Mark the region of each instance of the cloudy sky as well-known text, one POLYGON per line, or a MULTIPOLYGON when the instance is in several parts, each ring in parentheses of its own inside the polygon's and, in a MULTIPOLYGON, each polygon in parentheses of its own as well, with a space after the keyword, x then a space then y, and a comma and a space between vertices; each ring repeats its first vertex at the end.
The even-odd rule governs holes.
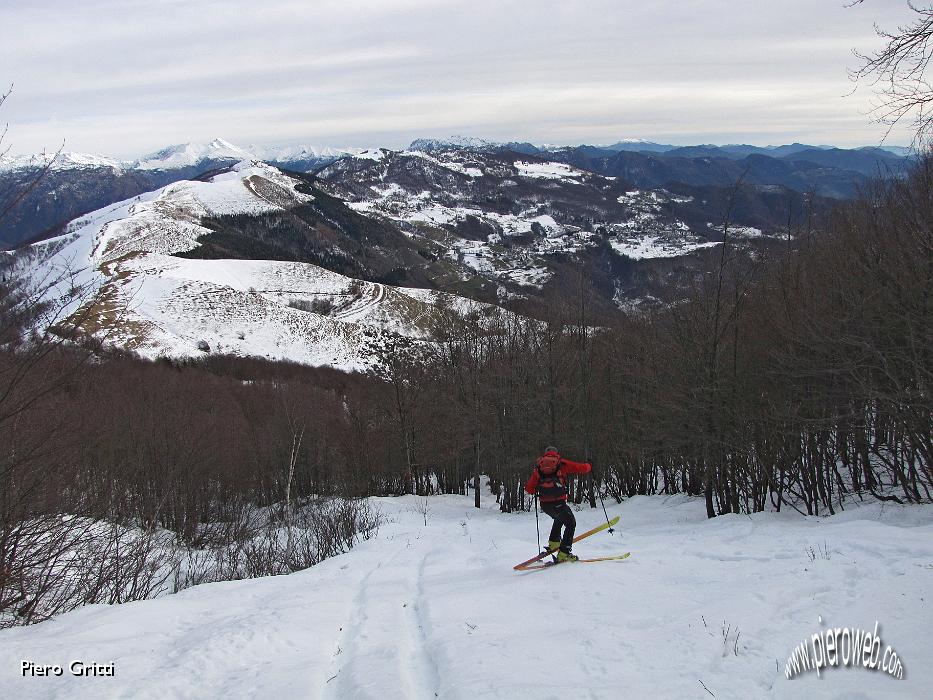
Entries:
MULTIPOLYGON (((800 141, 850 146, 878 143, 885 131, 868 119, 871 92, 854 89, 846 71, 857 64, 851 50, 878 47, 872 24, 892 28, 908 19, 905 0, 874 0, 846 9, 847 0, 685 0, 661 3, 638 0, 229 0, 0 0, 0 84, 14 84, 14 91, 0 112, 14 154, 56 149, 64 141, 67 150, 131 157, 171 144, 222 137, 239 144, 296 144, 399 147, 418 137, 463 134, 497 140, 526 140, 538 143, 609 143, 629 137, 681 144, 742 142, 762 145, 800 141)), ((903 130, 887 138, 891 145, 910 141, 903 130)))

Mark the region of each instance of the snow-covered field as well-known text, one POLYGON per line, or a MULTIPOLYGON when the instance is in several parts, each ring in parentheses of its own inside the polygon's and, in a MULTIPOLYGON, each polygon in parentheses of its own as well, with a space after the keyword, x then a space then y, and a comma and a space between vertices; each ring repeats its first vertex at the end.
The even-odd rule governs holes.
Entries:
POLYGON ((533 162, 515 161, 514 166, 521 176, 530 178, 553 179, 563 180, 569 182, 578 183, 578 180, 585 177, 585 173, 566 164, 555 162, 533 162))
POLYGON ((719 242, 698 242, 685 236, 673 241, 664 241, 661 236, 641 236, 626 240, 611 240, 610 244, 614 250, 635 260, 639 260, 651 258, 677 257, 696 250, 719 245, 719 242))
MULTIPOLYGON (((91 606, 36 626, 0 632, 0 698, 293 698, 352 699, 491 698, 924 698, 933 686, 929 639, 933 582, 933 507, 862 506, 828 518, 805 518, 794 513, 735 515, 706 520, 701 501, 679 497, 637 497, 608 509, 623 518, 615 535, 603 533, 576 545, 581 556, 633 552, 626 561, 570 565, 522 574, 511 567, 536 551, 534 513, 501 515, 490 498, 476 511, 470 497, 445 496, 427 499, 426 526, 418 498, 374 499, 387 519, 378 537, 309 570, 283 577, 204 585, 162 599, 111 607, 91 606), (825 626, 872 630, 877 620, 882 641, 896 650, 906 670, 903 681, 863 668, 839 668, 786 680, 783 666, 795 646, 825 626), (73 660, 115 665, 115 677, 71 677, 66 666, 73 660), (21 661, 63 666, 63 677, 21 677, 21 661)), ((580 532, 602 521, 602 511, 586 508, 577 513, 580 532)))

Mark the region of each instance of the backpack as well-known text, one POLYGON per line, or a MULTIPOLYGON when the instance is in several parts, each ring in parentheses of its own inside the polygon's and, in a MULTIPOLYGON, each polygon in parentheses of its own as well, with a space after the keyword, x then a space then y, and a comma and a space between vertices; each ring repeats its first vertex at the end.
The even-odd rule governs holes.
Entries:
POLYGON ((537 468, 539 476, 537 491, 540 498, 544 501, 561 500, 566 494, 566 489, 559 475, 560 456, 549 453, 537 459, 537 468))

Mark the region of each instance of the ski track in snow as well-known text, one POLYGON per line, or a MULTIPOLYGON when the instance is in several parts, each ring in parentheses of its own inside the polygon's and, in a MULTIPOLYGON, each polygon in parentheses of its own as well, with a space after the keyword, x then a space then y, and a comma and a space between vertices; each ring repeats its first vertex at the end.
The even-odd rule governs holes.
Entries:
MULTIPOLYGON (((923 698, 933 683, 929 659, 930 591, 933 587, 933 506, 904 507, 870 504, 827 518, 804 518, 795 513, 730 515, 707 521, 703 501, 684 497, 637 497, 608 509, 623 517, 615 535, 601 533, 576 544, 577 554, 596 557, 632 551, 628 560, 521 573, 510 568, 536 548, 534 513, 501 514, 488 496, 481 510, 472 509, 472 496, 430 497, 426 526, 415 497, 372 499, 387 518, 376 537, 311 569, 287 576, 203 585, 161 599, 116 606, 90 606, 32 627, 0 631, 0 698, 251 698, 335 700, 534 698, 541 700, 709 697, 700 681, 718 698, 923 698), (783 666, 794 647, 824 626, 871 628, 877 619, 882 638, 904 660, 905 681, 864 669, 842 668, 786 680, 783 666), (117 665, 115 678, 22 678, 20 660, 66 665, 73 659, 117 665), (826 549, 829 558, 808 556, 809 547, 826 549)), ((576 513, 581 531, 600 522, 603 513, 585 508, 576 513)))
POLYGON ((424 571, 429 555, 422 555, 412 575, 409 562, 401 557, 404 547, 399 547, 396 554, 384 565, 382 561, 362 579, 353 602, 350 621, 343 628, 334 652, 333 672, 326 681, 322 700, 339 700, 343 698, 389 699, 430 698, 438 696, 438 672, 429 650, 429 642, 425 629, 426 620, 423 614, 424 571))

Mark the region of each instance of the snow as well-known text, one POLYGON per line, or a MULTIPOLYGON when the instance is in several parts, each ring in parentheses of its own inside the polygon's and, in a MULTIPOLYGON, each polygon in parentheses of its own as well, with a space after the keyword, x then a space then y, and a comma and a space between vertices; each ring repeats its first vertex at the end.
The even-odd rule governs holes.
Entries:
POLYGON ((692 242, 684 240, 665 241, 663 237, 655 235, 647 235, 637 238, 622 240, 610 240, 610 246, 618 252, 636 260, 655 258, 676 257, 688 254, 699 249, 716 246, 719 242, 692 242))
MULTIPOLYGON (((730 515, 707 521, 702 501, 685 497, 637 497, 607 509, 623 518, 614 536, 604 532, 575 545, 577 554, 597 556, 633 552, 627 561, 567 565, 522 574, 511 567, 536 551, 534 513, 501 514, 487 494, 481 510, 472 509, 472 496, 429 497, 425 522, 416 497, 372 499, 387 520, 376 538, 310 569, 289 576, 202 585, 161 599, 117 606, 90 606, 36 626, 0 631, 0 696, 12 698, 311 698, 326 699, 619 698, 702 698, 711 693, 718 698, 922 698, 933 684, 933 667, 929 663, 929 593, 933 580, 933 507, 865 505, 828 518, 802 517, 795 513, 730 515), (904 681, 863 669, 843 668, 787 680, 783 664, 795 646, 826 625, 872 629, 877 619, 883 640, 897 651, 907 672, 904 681), (67 672, 68 662, 115 663, 115 677, 73 678, 67 672), (21 660, 66 666, 63 677, 29 678, 20 675, 21 660)), ((577 512, 579 532, 602 522, 602 511, 583 508, 577 512)))
POLYGON ((447 158, 442 159, 429 154, 429 152, 412 150, 414 151, 404 151, 399 155, 418 157, 441 166, 446 169, 466 175, 472 178, 481 177, 485 174, 482 169, 478 167, 465 165, 466 164, 447 158))
POLYGON ((94 168, 110 168, 118 170, 124 167, 124 163, 108 157, 99 155, 71 152, 63 152, 59 153, 46 153, 27 155, 0 157, 0 172, 29 168, 43 168, 51 164, 51 170, 64 170, 94 168))
POLYGON ((452 224, 463 219, 474 212, 480 212, 480 210, 472 210, 464 208, 454 208, 432 203, 413 212, 404 217, 404 220, 411 222, 419 222, 442 225, 452 224))
POLYGON ((455 294, 420 288, 394 288, 397 292, 422 304, 435 306, 440 304, 462 317, 471 313, 484 311, 488 314, 493 307, 488 304, 481 303, 455 294))
POLYGON ((455 135, 447 138, 439 139, 418 139, 412 142, 407 150, 412 151, 423 151, 456 150, 462 149, 473 150, 487 150, 495 147, 499 144, 480 138, 467 136, 455 135))
POLYGON ((457 260, 468 267, 482 274, 495 274, 495 267, 493 263, 494 257, 488 247, 485 243, 469 240, 462 240, 458 242, 456 249, 451 251, 450 256, 457 260))
POLYGON ((656 211, 660 209, 659 205, 670 202, 681 203, 690 203, 695 199, 691 196, 681 196, 675 195, 663 189, 643 191, 637 189, 628 191, 624 194, 618 197, 617 201, 621 204, 636 208, 649 209, 656 211))
POLYGON ((199 340, 204 340, 214 352, 292 360, 318 366, 327 365, 359 370, 368 367, 357 352, 344 324, 321 315, 292 308, 287 303, 292 299, 313 299, 318 296, 348 296, 346 279, 310 265, 263 261, 219 260, 190 260, 164 256, 150 255, 127 263, 124 269, 133 273, 135 284, 130 286, 126 296, 130 298, 132 320, 146 327, 145 338, 114 338, 120 344, 135 342, 137 352, 145 356, 195 356, 199 340))
MULTIPOLYGON (((200 217, 242 212, 257 213, 277 210, 311 198, 294 190, 293 181, 274 168, 259 163, 234 165, 232 172, 220 174, 208 182, 194 181, 180 181, 93 212, 69 223, 64 235, 32 246, 34 251, 56 250, 62 246, 71 247, 70 240, 79 239, 83 241, 78 247, 82 252, 69 261, 81 265, 101 265, 131 253, 175 253, 189 250, 197 245, 197 238, 209 231, 197 223, 200 217)), ((60 251, 57 256, 59 264, 63 256, 60 251)))
POLYGON ((132 164, 133 168, 143 170, 163 170, 193 166, 205 160, 250 160, 255 159, 254 155, 239 147, 221 138, 216 138, 206 144, 188 143, 168 147, 157 152, 143 157, 132 164))
POLYGON ((268 146, 254 145, 248 146, 246 150, 256 157, 266 161, 283 162, 303 160, 317 160, 334 159, 360 152, 366 149, 354 148, 317 147, 312 145, 300 144, 298 145, 272 145, 268 146))
POLYGON ((531 223, 538 223, 549 233, 559 233, 564 230, 562 226, 556 222, 556 220, 550 215, 540 215, 526 219, 529 223, 529 230, 531 223))
POLYGON ((764 236, 763 232, 758 228, 747 226, 748 227, 735 226, 729 228, 728 231, 731 235, 743 238, 759 238, 764 236))
POLYGON ((188 143, 170 146, 135 160, 119 160, 105 156, 72 152, 50 153, 0 157, 0 172, 24 168, 44 167, 54 158, 51 169, 59 170, 106 167, 116 169, 165 170, 195 166, 206 160, 246 161, 261 160, 281 162, 303 160, 328 160, 365 152, 371 154, 376 151, 357 148, 320 148, 307 145, 285 146, 250 146, 244 149, 221 138, 216 138, 207 143, 188 143))
POLYGON ((566 164, 557 162, 533 162, 517 161, 513 164, 520 176, 531 178, 563 180, 562 181, 574 183, 584 177, 584 173, 566 164))
POLYGON ((548 268, 544 267, 531 267, 529 268, 519 268, 500 271, 500 276, 505 277, 517 284, 525 286, 536 287, 541 287, 549 280, 552 274, 548 268))
POLYGON ((552 274, 539 264, 541 255, 577 252, 585 246, 590 235, 562 226, 551 214, 538 214, 539 208, 533 207, 515 214, 502 214, 468 206, 450 206, 432 200, 430 192, 411 193, 395 183, 373 185, 369 188, 376 196, 371 200, 348 203, 351 208, 363 214, 382 214, 403 223, 444 227, 450 227, 473 216, 502 232, 489 234, 486 242, 458 237, 448 229, 445 244, 448 248, 447 258, 455 261, 471 273, 475 273, 528 286, 542 286, 552 274), (539 224, 543 230, 543 235, 520 247, 510 248, 502 245, 504 238, 531 233, 533 224, 539 224))
POLYGON ((679 257, 716 244, 707 231, 696 233, 679 216, 678 206, 692 202, 694 198, 662 190, 630 190, 620 195, 600 177, 562 163, 512 157, 484 159, 474 151, 433 148, 433 144, 419 141, 398 156, 427 162, 399 163, 399 170, 429 173, 423 185, 406 176, 394 181, 385 169, 351 171, 344 160, 323 172, 325 181, 350 182, 335 193, 352 200, 347 205, 363 215, 394 220, 408 237, 428 239, 430 247, 439 243, 446 248, 446 259, 457 263, 463 280, 481 276, 499 285, 511 283, 541 287, 551 275, 540 271, 548 266, 548 255, 572 255, 601 243, 591 231, 580 229, 580 219, 567 211, 563 195, 554 198, 548 190, 558 190, 565 184, 574 185, 572 196, 586 196, 578 186, 602 182, 622 207, 616 210, 603 211, 606 221, 588 221, 584 229, 603 229, 617 251, 636 259, 679 257), (499 180, 499 187, 515 187, 520 181, 541 191, 533 196, 519 194, 512 211, 486 205, 478 193, 483 191, 483 181, 452 180, 426 164, 437 166, 475 178, 481 174, 499 180), (479 230, 486 240, 461 237, 461 223, 473 218, 487 225, 479 230))
POLYGON ((385 149, 374 148, 360 151, 360 152, 352 154, 352 157, 364 160, 380 161, 384 159, 390 152, 385 149))
MULTIPOLYGON (((742 238, 747 239, 768 237, 762 230, 755 227, 747 226, 739 226, 731 225, 727 228, 729 236, 737 238, 742 238)), ((722 231, 722 226, 717 226, 711 223, 706 224, 711 230, 722 231)))
MULTIPOLYGON (((151 254, 125 261, 119 269, 130 278, 119 289, 128 302, 129 335, 112 334, 111 341, 131 347, 145 357, 181 357, 198 355, 197 344, 203 339, 214 352, 292 360, 316 366, 332 366, 347 370, 367 370, 379 361, 369 353, 362 338, 367 335, 377 343, 385 332, 424 340, 430 336, 427 320, 440 293, 427 290, 418 295, 407 289, 355 280, 310 264, 289 262, 246 260, 198 260, 151 254), (326 315, 292 307, 293 302, 313 303, 316 299, 329 301, 334 308, 326 315)), ((487 305, 464 300, 465 312, 487 305)))
POLYGON ((277 182, 293 201, 302 198, 293 189, 291 183, 279 175, 277 170, 257 164, 249 168, 239 167, 232 172, 223 174, 214 178, 210 182, 186 181, 177 188, 176 193, 183 189, 211 216, 240 213, 245 214, 260 214, 284 209, 281 205, 262 196, 256 196, 254 190, 250 188, 250 176, 256 176, 264 178, 271 182, 277 182))
POLYGON ((350 207, 362 213, 382 212, 397 220, 410 223, 424 223, 443 226, 455 224, 471 216, 501 228, 505 236, 517 235, 530 232, 534 223, 540 224, 549 235, 565 233, 565 229, 549 214, 534 215, 534 210, 522 212, 518 215, 497 213, 477 208, 462 206, 448 206, 430 199, 430 193, 426 192, 412 195, 396 184, 392 183, 381 188, 375 186, 371 188, 379 197, 379 201, 372 201, 349 203, 350 207))

